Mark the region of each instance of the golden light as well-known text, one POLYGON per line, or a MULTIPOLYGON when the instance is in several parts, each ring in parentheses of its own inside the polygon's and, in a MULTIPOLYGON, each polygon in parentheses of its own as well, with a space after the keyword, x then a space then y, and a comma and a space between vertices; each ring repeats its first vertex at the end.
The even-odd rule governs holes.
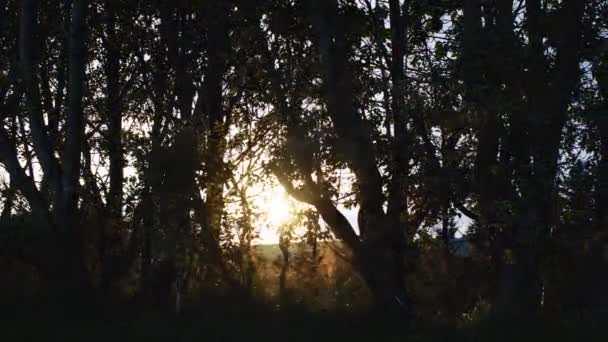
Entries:
POLYGON ((270 198, 267 204, 266 212, 267 218, 270 224, 275 227, 278 227, 284 224, 288 223, 291 216, 291 210, 289 200, 286 196, 287 196, 284 191, 281 187, 276 187, 270 194, 270 198))
POLYGON ((280 227, 289 223, 298 211, 305 207, 305 205, 297 202, 288 195, 282 186, 277 184, 272 187, 261 192, 255 199, 255 205, 261 214, 260 223, 257 227, 258 231, 258 237, 254 242, 258 244, 278 244, 279 240, 279 233, 280 227))

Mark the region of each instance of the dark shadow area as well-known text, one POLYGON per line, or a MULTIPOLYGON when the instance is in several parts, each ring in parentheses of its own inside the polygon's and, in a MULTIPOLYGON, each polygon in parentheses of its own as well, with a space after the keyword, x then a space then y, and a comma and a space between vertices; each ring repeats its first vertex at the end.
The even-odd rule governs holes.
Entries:
POLYGON ((0 0, 0 324, 0 341, 199 341, 545 341, 607 340, 603 329, 608 313, 608 0, 0 0))

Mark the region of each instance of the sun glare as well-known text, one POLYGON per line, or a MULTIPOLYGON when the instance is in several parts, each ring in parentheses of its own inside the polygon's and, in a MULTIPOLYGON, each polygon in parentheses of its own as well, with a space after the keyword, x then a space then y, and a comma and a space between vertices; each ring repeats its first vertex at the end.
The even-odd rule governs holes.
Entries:
POLYGON ((280 188, 272 196, 268 204, 267 213, 267 219, 273 226, 277 227, 284 224, 288 222, 290 218, 290 205, 287 198, 285 192, 280 188))
POLYGON ((263 214, 263 224, 259 227, 257 243, 262 244, 276 244, 279 240, 279 228, 289 222, 298 208, 298 204, 293 200, 289 196, 281 186, 276 186, 263 192, 256 200, 256 205, 263 214))

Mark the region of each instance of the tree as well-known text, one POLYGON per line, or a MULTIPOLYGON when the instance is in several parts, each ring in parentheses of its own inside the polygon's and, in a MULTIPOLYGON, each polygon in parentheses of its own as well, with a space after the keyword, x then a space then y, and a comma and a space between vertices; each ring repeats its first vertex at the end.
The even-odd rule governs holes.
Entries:
POLYGON ((556 226, 555 203, 559 156, 563 128, 567 120, 569 104, 578 81, 582 25, 585 1, 566 1, 550 12, 542 8, 540 1, 526 1, 525 32, 527 43, 517 41, 513 20, 513 4, 509 0, 491 10, 485 6, 482 12, 480 1, 465 1, 463 55, 465 67, 462 78, 467 82, 471 100, 482 114, 476 168, 481 222, 489 229, 493 222, 501 222, 493 213, 497 201, 504 200, 511 206, 512 217, 501 223, 507 226, 497 232, 495 256, 502 272, 497 307, 502 314, 535 313, 539 308, 542 289, 542 281, 539 268, 546 252, 545 246, 552 230, 556 226), (505 168, 508 174, 498 175, 504 188, 498 191, 490 185, 496 175, 499 165, 505 168), (495 44, 494 55, 484 56, 479 54, 483 43, 495 44), (547 21, 552 21, 560 28, 552 31, 543 25, 547 21), (499 131, 508 125, 509 135, 501 137, 499 131), (508 146, 500 151, 509 155, 499 157, 500 144, 508 146), (501 124, 503 112, 507 114, 507 122, 501 124), (555 54, 548 54, 548 48, 554 49, 555 54), (500 165, 499 159, 505 160, 506 164, 500 165))
POLYGON ((34 149, 43 171, 43 182, 49 185, 48 193, 41 192, 34 183, 33 174, 27 175, 20 164, 14 144, 6 131, 0 131, 2 142, 2 161, 21 192, 27 199, 36 215, 43 218, 44 223, 55 235, 55 249, 51 257, 52 263, 46 267, 52 270, 56 280, 65 284, 68 288, 81 290, 88 286, 84 262, 82 230, 80 226, 78 203, 79 179, 81 168, 80 158, 84 128, 83 101, 86 27, 87 1, 75 1, 71 7, 71 13, 68 36, 65 40, 68 64, 67 83, 67 100, 65 104, 65 129, 61 160, 57 160, 55 152, 59 149, 51 134, 54 128, 46 125, 44 121, 44 113, 43 98, 40 82, 44 81, 34 55, 35 33, 38 26, 38 16, 39 10, 37 1, 25 1, 21 3, 19 30, 19 72, 26 101, 26 106, 34 149))

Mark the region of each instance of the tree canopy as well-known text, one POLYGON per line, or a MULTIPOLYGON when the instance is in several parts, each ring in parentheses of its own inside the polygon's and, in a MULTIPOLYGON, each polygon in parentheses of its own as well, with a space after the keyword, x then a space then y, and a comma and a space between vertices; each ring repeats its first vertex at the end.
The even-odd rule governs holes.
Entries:
POLYGON ((276 225, 283 265, 279 279, 284 294, 289 267, 307 268, 290 257, 294 244, 307 244, 313 249, 307 263, 317 264, 320 242, 328 243, 363 283, 374 308, 408 320, 429 314, 462 317, 486 305, 494 317, 532 317, 543 313, 606 312, 608 277, 608 3, 604 0, 228 0, 224 1, 56 0, 0 0, 0 275, 25 270, 44 287, 37 292, 76 298, 134 298, 151 306, 166 307, 172 292, 195 294, 211 287, 253 296, 257 269, 255 245, 263 225, 276 225), (285 192, 289 206, 268 205, 271 188, 285 192), (282 222, 271 217, 286 214, 282 222))

